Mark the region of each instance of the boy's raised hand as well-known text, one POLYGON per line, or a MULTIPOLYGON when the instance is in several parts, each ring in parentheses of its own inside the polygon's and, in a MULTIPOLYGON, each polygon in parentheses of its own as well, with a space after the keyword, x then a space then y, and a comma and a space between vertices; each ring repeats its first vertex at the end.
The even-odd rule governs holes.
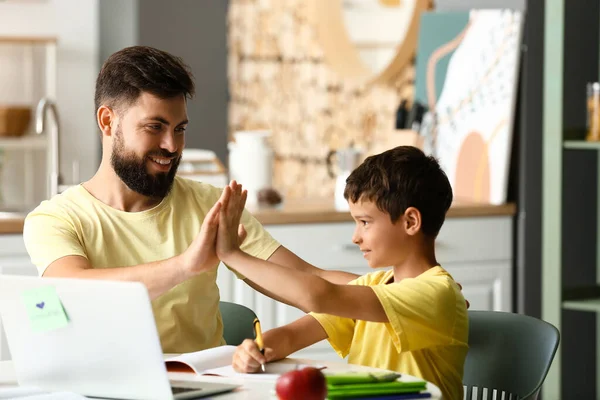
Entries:
POLYGON ((222 259, 231 253, 239 249, 239 246, 246 236, 246 232, 244 228, 240 223, 241 217, 245 206, 247 195, 247 191, 242 189, 242 185, 238 184, 234 179, 228 186, 224 188, 223 194, 220 200, 221 206, 219 217, 216 250, 217 256, 222 259))

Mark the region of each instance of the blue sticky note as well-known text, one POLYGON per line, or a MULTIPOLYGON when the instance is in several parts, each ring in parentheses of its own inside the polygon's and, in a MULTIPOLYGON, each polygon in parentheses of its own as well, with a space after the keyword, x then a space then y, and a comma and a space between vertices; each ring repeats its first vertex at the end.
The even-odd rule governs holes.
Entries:
POLYGON ((38 288, 30 289, 23 291, 21 295, 26 309, 32 331, 37 332, 41 332, 53 330, 66 326, 69 322, 68 317, 58 296, 55 287, 51 286, 44 286, 38 288))

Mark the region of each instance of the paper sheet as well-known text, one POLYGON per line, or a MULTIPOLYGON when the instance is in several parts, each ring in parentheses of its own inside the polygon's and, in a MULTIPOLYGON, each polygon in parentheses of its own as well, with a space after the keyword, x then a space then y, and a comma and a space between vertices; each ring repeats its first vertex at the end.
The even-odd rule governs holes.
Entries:
POLYGON ((307 367, 324 368, 324 366, 316 365, 294 364, 288 363, 274 362, 265 364, 265 373, 261 372, 249 374, 236 372, 231 365, 223 367, 206 370, 202 375, 217 375, 227 377, 234 377, 247 379, 264 380, 276 380, 281 375, 287 372, 307 367))

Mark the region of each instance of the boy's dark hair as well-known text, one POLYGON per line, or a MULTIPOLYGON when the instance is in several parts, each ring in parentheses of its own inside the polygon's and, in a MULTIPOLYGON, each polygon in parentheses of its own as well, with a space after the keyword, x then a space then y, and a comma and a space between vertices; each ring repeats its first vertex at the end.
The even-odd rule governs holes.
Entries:
POLYGON ((355 203, 361 200, 373 201, 380 210, 389 214, 392 223, 396 223, 408 207, 416 207, 422 215, 422 224, 421 229, 424 234, 434 237, 438 234, 453 199, 452 188, 446 175, 435 158, 424 154, 420 149, 410 146, 400 146, 379 154, 368 157, 360 166, 353 171, 347 179, 344 194, 345 199, 355 203))
POLYGON ((172 55, 166 52, 147 46, 131 46, 123 49, 111 55, 104 63, 96 80, 95 99, 95 110, 105 104, 112 108, 127 107, 134 103, 142 92, 147 92, 164 99, 171 98, 182 94, 187 98, 192 98, 195 92, 195 88, 191 71, 181 58, 172 55))

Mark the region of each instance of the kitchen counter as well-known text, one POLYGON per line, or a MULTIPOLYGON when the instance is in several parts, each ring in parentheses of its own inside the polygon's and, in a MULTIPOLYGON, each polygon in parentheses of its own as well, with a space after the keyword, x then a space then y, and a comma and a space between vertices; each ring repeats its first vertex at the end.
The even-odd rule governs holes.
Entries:
MULTIPOLYGON (((318 223, 352 221, 349 211, 336 211, 332 202, 324 200, 291 200, 275 207, 250 207, 249 209, 262 224, 269 225, 303 223, 318 223)), ((516 212, 516 205, 511 203, 496 205, 465 203, 456 202, 448 211, 447 218, 466 217, 501 216, 513 216, 516 212)), ((23 229, 24 217, 14 216, 0 218, 0 234, 21 234, 23 229)))
POLYGON ((21 234, 23 230, 24 221, 24 217, 10 215, 12 216, 0 216, 0 234, 21 234))
MULTIPOLYGON (((354 221, 348 211, 339 211, 334 208, 333 201, 321 200, 292 200, 275 207, 248 207, 252 213, 262 224, 267 225, 307 223, 343 222, 354 221)), ((450 209, 447 214, 447 218, 470 217, 509 216, 515 215, 517 206, 513 203, 508 203, 500 205, 466 203, 456 202, 450 209)))

